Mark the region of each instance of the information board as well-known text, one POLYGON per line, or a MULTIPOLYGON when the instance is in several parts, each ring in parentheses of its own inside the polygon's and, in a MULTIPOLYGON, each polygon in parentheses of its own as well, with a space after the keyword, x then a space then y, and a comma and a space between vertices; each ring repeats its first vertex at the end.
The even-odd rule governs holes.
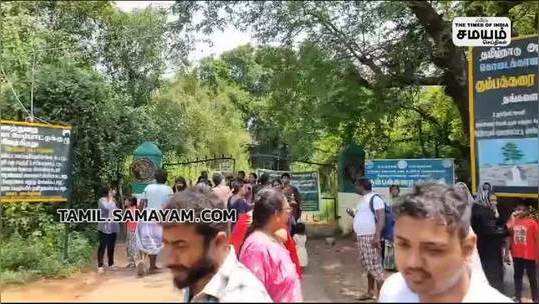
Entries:
POLYGON ((68 200, 70 192, 70 179, 71 161, 70 157, 71 127, 45 124, 0 120, 0 202, 60 202, 68 200))
POLYGON ((375 159, 365 161, 365 174, 372 182, 374 188, 387 188, 394 184, 398 185, 402 188, 411 188, 417 183, 430 181, 454 185, 454 163, 453 159, 375 159))
POLYGON ((310 172, 299 172, 279 171, 262 169, 258 169, 256 174, 260 177, 264 173, 268 173, 270 177, 270 181, 281 177, 282 174, 286 172, 290 174, 292 178, 291 181, 291 185, 297 188, 301 196, 302 200, 301 207, 302 211, 320 211, 320 190, 319 177, 318 172, 314 171, 310 172))
POLYGON ((503 47, 478 47, 472 49, 470 61, 469 74, 470 103, 472 156, 474 191, 481 184, 487 182, 493 186, 496 193, 519 194, 537 194, 539 179, 538 104, 538 36, 524 38, 513 38, 509 46, 503 47))

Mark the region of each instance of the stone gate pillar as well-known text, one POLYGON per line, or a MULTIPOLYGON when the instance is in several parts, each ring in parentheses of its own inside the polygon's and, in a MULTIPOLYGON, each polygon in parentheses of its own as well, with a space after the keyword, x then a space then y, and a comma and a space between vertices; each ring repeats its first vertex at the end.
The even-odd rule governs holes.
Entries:
POLYGON ((338 202, 338 207, 337 214, 339 218, 338 224, 343 234, 347 234, 352 231, 352 218, 346 213, 346 209, 349 208, 354 209, 359 202, 360 196, 356 193, 353 178, 365 175, 365 151, 359 146, 351 142, 350 144, 346 145, 339 156, 338 165, 338 179, 339 183, 338 202))

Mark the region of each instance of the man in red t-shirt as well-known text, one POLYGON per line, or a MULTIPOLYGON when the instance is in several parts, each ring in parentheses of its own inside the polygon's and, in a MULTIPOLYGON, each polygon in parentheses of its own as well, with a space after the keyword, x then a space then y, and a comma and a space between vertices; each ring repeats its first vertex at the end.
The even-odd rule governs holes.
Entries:
POLYGON ((515 300, 521 303, 522 284, 524 269, 527 274, 532 292, 533 303, 539 302, 539 298, 536 273, 536 263, 539 259, 538 252, 538 243, 539 225, 536 220, 530 217, 529 208, 525 205, 519 204, 513 213, 507 225, 511 234, 511 253, 513 258, 514 270, 515 300))

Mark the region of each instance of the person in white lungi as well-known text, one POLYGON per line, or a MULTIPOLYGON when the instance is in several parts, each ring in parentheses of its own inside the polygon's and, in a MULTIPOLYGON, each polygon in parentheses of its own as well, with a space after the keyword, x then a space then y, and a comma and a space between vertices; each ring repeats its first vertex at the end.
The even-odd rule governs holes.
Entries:
MULTIPOLYGON (((138 261, 136 266, 138 275, 144 275, 146 267, 144 262, 146 254, 149 258, 149 273, 154 272, 159 269, 156 264, 157 260, 157 256, 163 247, 163 233, 162 226, 156 222, 141 222, 137 225, 136 234, 136 240, 138 249, 142 252, 143 259, 138 261)), ((168 201, 173 194, 172 188, 166 185, 167 177, 166 171, 158 169, 155 174, 155 179, 157 183, 146 186, 141 198, 143 203, 144 209, 161 209, 168 201)))

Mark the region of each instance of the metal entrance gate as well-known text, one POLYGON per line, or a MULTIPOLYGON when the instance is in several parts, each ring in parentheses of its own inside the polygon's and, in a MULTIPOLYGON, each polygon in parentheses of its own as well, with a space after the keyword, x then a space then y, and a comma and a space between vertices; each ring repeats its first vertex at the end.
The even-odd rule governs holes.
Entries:
POLYGON ((211 179, 211 172, 217 171, 223 173, 235 173, 236 161, 232 156, 221 155, 221 156, 206 157, 202 159, 189 160, 178 162, 165 162, 163 165, 163 169, 167 171, 173 180, 180 176, 184 177, 190 185, 194 185, 197 179, 200 175, 202 171, 207 171, 211 179))
POLYGON ((263 168, 254 168, 257 169, 261 169, 291 171, 304 171, 310 169, 304 168, 297 168, 296 164, 312 165, 317 166, 320 178, 321 184, 323 191, 326 195, 322 195, 322 201, 325 202, 326 210, 320 210, 320 216, 324 217, 326 221, 334 220, 338 220, 337 209, 337 200, 336 196, 338 188, 337 182, 338 178, 337 163, 322 163, 300 160, 291 160, 278 155, 257 153, 251 155, 251 165, 257 164, 263 168))

